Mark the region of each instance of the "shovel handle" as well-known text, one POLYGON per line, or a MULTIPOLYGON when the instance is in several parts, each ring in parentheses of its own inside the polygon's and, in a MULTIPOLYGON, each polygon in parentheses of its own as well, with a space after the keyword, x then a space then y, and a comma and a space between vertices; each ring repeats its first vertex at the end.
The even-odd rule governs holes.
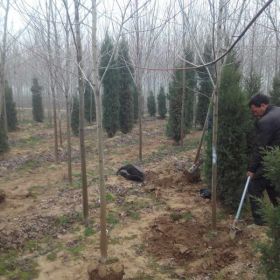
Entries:
POLYGON ((237 214, 236 212, 235 220, 236 222, 239 218, 240 214, 244 201, 247 191, 248 187, 251 177, 249 176, 248 175, 247 179, 243 192, 240 203, 238 209, 237 214))

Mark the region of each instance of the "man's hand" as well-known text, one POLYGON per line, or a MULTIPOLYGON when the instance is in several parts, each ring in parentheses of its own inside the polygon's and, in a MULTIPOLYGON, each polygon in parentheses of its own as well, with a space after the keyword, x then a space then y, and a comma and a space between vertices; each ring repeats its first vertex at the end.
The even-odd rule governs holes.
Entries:
POLYGON ((247 177, 250 177, 252 179, 254 177, 254 173, 250 171, 247 171, 247 177))

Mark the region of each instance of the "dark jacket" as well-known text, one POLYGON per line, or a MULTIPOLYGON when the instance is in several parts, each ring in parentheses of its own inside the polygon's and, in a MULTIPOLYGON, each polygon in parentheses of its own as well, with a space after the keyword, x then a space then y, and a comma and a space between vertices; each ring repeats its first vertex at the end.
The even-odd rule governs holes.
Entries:
POLYGON ((272 147, 280 146, 280 107, 273 106, 269 105, 266 110, 264 115, 256 122, 256 137, 253 150, 252 156, 249 165, 248 171, 255 173, 257 177, 263 175, 262 154, 262 150, 267 148, 272 147))

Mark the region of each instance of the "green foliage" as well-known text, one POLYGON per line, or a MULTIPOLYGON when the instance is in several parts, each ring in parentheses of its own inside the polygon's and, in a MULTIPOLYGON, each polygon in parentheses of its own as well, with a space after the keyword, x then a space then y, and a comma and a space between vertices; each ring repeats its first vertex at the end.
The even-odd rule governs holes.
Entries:
POLYGON ((107 202, 114 202, 116 198, 115 197, 112 193, 107 192, 105 197, 107 202))
POLYGON ((264 163, 265 175, 272 183, 276 188, 279 193, 280 193, 280 171, 279 173, 280 167, 280 148, 278 147, 271 150, 266 151, 264 157, 263 156, 264 163))
POLYGON ((84 234, 86 237, 94 235, 94 233, 95 233, 93 228, 91 227, 86 227, 84 231, 84 234))
POLYGON ((158 113, 160 117, 160 118, 164 119, 166 115, 167 111, 166 100, 166 96, 164 90, 163 86, 162 88, 161 86, 157 99, 158 99, 158 113))
POLYGON ((256 73, 257 72, 251 71, 249 76, 244 80, 245 86, 245 91, 248 97, 249 98, 253 96, 253 95, 260 94, 262 79, 261 81, 261 76, 256 73))
POLYGON ((77 95, 76 95, 74 96, 73 97, 72 102, 71 119, 71 125, 72 131, 75 136, 78 136, 79 134, 79 100, 77 95))
POLYGON ((103 125, 107 133, 108 137, 113 137, 117 131, 119 127, 120 102, 119 97, 119 73, 116 66, 116 60, 113 58, 111 59, 113 52, 113 48, 114 48, 112 39, 109 37, 108 33, 106 33, 104 41, 101 48, 101 57, 99 75, 101 77, 105 75, 102 81, 103 87, 103 103, 102 101, 103 109, 103 125), (105 73, 105 71, 110 61, 110 58, 111 62, 105 73))
POLYGON ((21 258, 16 251, 11 251, 0 255, 0 276, 5 276, 5 279, 19 279, 24 280, 35 279, 38 275, 38 264, 33 261, 32 258, 21 258))
MULTIPOLYGON (((200 94, 198 96, 198 100, 196 114, 196 118, 197 124, 198 124, 202 127, 203 127, 206 117, 208 109, 210 98, 212 94, 213 88, 209 75, 206 69, 202 68, 203 69, 199 69, 198 73, 199 83, 199 90, 200 94)), ((204 48, 204 52, 203 57, 206 62, 214 60, 213 59, 212 50, 212 46, 208 43, 207 42, 204 48)), ((213 76, 214 68, 208 65, 208 69, 213 76)))
MULTIPOLYGON (((263 212, 264 218, 268 227, 268 233, 269 240, 260 244, 259 249, 261 253, 261 262, 262 268, 266 275, 268 280, 275 280, 280 279, 280 206, 274 207, 270 204, 266 203, 263 206, 263 212)), ((265 175, 272 183, 276 188, 276 189, 280 194, 280 176, 279 172, 280 166, 280 148, 278 147, 265 152, 264 158, 264 163, 265 175)))
POLYGON ((77 242, 77 244, 73 243, 76 245, 68 247, 67 250, 75 257, 81 256, 80 255, 85 248, 85 245, 80 242, 78 241, 80 240, 75 241, 77 242))
POLYGON ((8 137, 6 132, 5 129, 4 123, 4 119, 0 114, 0 154, 4 153, 5 152, 9 149, 8 141, 8 137))
POLYGON ((95 99, 94 94, 92 89, 88 81, 85 81, 85 85, 84 102, 84 112, 85 118, 87 121, 87 122, 91 123, 95 121, 96 121, 96 116, 95 99))
POLYGON ((119 223, 119 219, 116 213, 112 212, 109 212, 107 215, 106 220, 108 224, 114 226, 118 224, 119 223))
POLYGON ((11 131, 15 131, 18 123, 17 118, 16 104, 13 99, 13 92, 11 87, 9 87, 8 83, 6 80, 5 87, 5 100, 6 108, 7 120, 8 130, 11 131))
POLYGON ((259 249, 261 253, 261 267, 265 274, 268 280, 276 280, 280 279, 280 207, 274 207, 270 204, 263 204, 263 212, 268 228, 267 235, 268 233, 269 240, 258 245, 259 249))
POLYGON ((190 211, 186 212, 182 212, 174 211, 170 213, 170 217, 173 222, 179 221, 179 220, 183 219, 184 221, 188 221, 194 218, 193 217, 193 216, 191 212, 190 211))
POLYGON ((119 46, 119 50, 117 62, 117 66, 119 69, 120 80, 119 81, 120 88, 119 89, 120 115, 119 113, 120 128, 121 132, 126 134, 132 130, 134 122, 134 118, 133 107, 134 107, 133 100, 133 94, 134 88, 132 76, 134 72, 129 55, 128 44, 126 40, 123 37, 119 46))
POLYGON ((57 253, 56 252, 52 252, 50 253, 46 256, 47 260, 51 261, 55 261, 57 258, 57 253))
MULTIPOLYGON (((260 75, 253 71, 251 71, 248 77, 244 79, 245 88, 245 92, 249 100, 253 95, 257 94, 261 94, 261 86, 262 80, 260 75)), ((254 142, 255 136, 256 138, 254 124, 255 120, 253 116, 251 115, 250 114, 249 123, 249 127, 250 127, 249 131, 247 135, 248 149, 248 153, 251 154, 253 150, 254 142)))
MULTIPOLYGON (((220 88, 219 111, 218 136, 217 150, 218 168, 218 182, 217 193, 219 198, 223 205, 235 210, 238 204, 244 185, 244 176, 248 159, 247 140, 248 127, 250 115, 247 103, 246 95, 242 92, 240 84, 241 75, 239 70, 239 66, 235 59, 234 53, 227 57, 226 65, 223 67, 220 88)), ((211 130, 208 136, 208 141, 206 165, 206 177, 209 184, 211 180, 211 164, 212 160, 211 141, 211 130)))
POLYGON ((156 114, 156 106, 155 97, 152 91, 151 91, 147 99, 147 105, 148 111, 150 115, 151 116, 155 116, 156 114))
POLYGON ((44 112, 42 100, 42 87, 39 85, 38 80, 37 78, 33 78, 33 84, 31 88, 32 96, 32 106, 33 120, 37 122, 43 122, 44 116, 44 112))
POLYGON ((280 72, 278 72, 274 78, 273 81, 272 91, 270 92, 271 98, 271 102, 273 105, 280 106, 280 72))
MULTIPOLYGON (((173 76, 173 79, 169 86, 169 116, 167 126, 167 136, 171 138, 178 143, 180 139, 181 123, 182 106, 183 86, 183 70, 176 70, 173 76)), ((195 71, 186 71, 185 76, 185 100, 184 98, 185 113, 183 117, 183 132, 185 133, 189 132, 192 124, 193 110, 193 105, 194 97, 193 90, 196 84, 195 75, 195 71)), ((186 53, 186 58, 189 62, 193 60, 192 53, 186 53)))

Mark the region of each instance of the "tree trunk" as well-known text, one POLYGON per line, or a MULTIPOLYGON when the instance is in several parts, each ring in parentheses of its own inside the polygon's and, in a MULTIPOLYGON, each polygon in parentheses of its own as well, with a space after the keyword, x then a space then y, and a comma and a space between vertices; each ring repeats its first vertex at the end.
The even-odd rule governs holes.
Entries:
MULTIPOLYGON (((65 93, 66 107, 66 116, 67 136, 67 156, 68 174, 68 178, 69 184, 73 185, 72 184, 72 160, 71 139, 71 127, 70 118, 71 120, 70 113, 71 115, 70 108, 70 101, 69 92, 70 76, 69 71, 66 71, 66 74, 64 86, 65 93)), ((67 16, 66 17, 66 25, 65 29, 66 35, 66 66, 65 66, 67 70, 70 69, 70 56, 69 35, 69 20, 67 16)), ((66 10, 68 10, 68 1, 66 0, 65 1, 66 10)))
POLYGON ((55 78, 55 71, 53 63, 54 63, 53 54, 52 56, 51 40, 50 36, 51 32, 51 28, 50 23, 51 25, 51 20, 53 20, 53 11, 52 4, 53 6, 52 0, 50 0, 49 3, 49 12, 47 24, 47 37, 48 55, 48 59, 50 78, 50 84, 52 100, 53 115, 54 127, 54 151, 55 161, 57 164, 58 160, 58 143, 57 122, 57 118, 56 99, 55 78))
POLYGON ((137 60, 136 79, 136 84, 138 96, 138 104, 139 132, 139 160, 142 161, 142 148, 143 144, 142 133, 142 115, 143 109, 141 81, 140 66, 140 62, 141 60, 140 55, 140 51, 139 32, 139 25, 138 6, 138 0, 134 0, 136 1, 136 54, 137 60))
MULTIPOLYGON (((184 143, 185 129, 185 105, 186 87, 186 70, 184 69, 182 71, 182 98, 181 111, 180 130, 180 144, 182 147, 184 143)), ((185 36, 186 38, 185 28, 186 22, 185 24, 184 7, 184 2, 183 0, 181 8, 183 23, 183 33, 182 40, 183 56, 185 59, 185 36)), ((186 67, 186 63, 184 61, 183 65, 183 69, 184 68, 186 67)))
POLYGON ((96 35, 97 27, 97 11, 96 0, 92 0, 92 45, 93 67, 93 76, 94 90, 96 110, 96 115, 98 138, 98 144, 99 166, 99 177, 100 199, 101 204, 100 215, 100 225, 101 229, 100 240, 101 262, 105 263, 107 259, 108 242, 107 238, 106 225, 106 204, 104 176, 104 158, 103 135, 102 120, 101 103, 101 99, 99 87, 98 74, 97 49, 97 39, 96 35))
POLYGON ((75 0, 75 21, 76 43, 76 48, 78 71, 78 80, 79 102, 80 100, 79 109, 79 129, 80 147, 81 167, 82 183, 83 207, 83 211, 84 221, 87 226, 88 223, 88 194, 87 185, 86 162, 85 150, 84 131, 84 82, 82 70, 83 69, 82 64, 82 50, 80 32, 79 6, 80 0, 75 0))
MULTIPOLYGON (((213 101, 213 117, 212 140, 212 194, 211 198, 212 214, 212 228, 215 232, 216 228, 216 210, 217 188, 217 146, 218 124, 218 112, 219 96, 220 78, 221 80, 222 63, 220 59, 216 65, 216 87, 214 92, 213 101)), ((216 52, 217 50, 217 57, 219 57, 221 53, 222 47, 222 20, 223 16, 224 0, 219 0, 219 12, 218 16, 217 37, 216 52)))
POLYGON ((10 2, 11 1, 7 0, 6 5, 4 23, 3 37, 2 44, 2 48, 0 66, 0 119, 2 115, 3 116, 5 133, 6 135, 8 130, 7 127, 7 118, 5 100, 5 77, 6 57, 6 48, 7 34, 8 14, 9 14, 10 2))
POLYGON ((60 147, 63 148, 63 144, 62 129, 62 114, 60 108, 59 109, 59 133, 60 147))

